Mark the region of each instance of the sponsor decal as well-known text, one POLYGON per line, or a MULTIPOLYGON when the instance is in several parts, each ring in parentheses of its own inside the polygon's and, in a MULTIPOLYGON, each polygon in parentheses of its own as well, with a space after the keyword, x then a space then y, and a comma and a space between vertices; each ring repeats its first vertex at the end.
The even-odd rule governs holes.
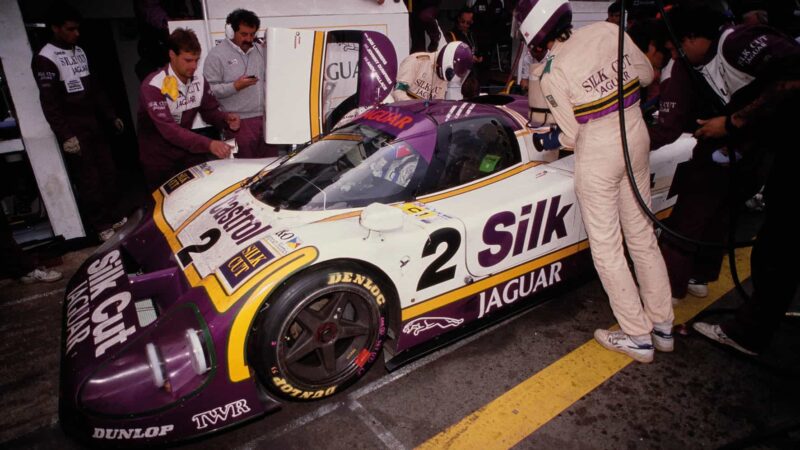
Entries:
POLYGON ((220 225, 223 230, 230 234, 235 243, 239 245, 253 237, 263 233, 272 228, 270 225, 263 225, 261 221, 254 216, 253 212, 253 208, 239 202, 235 195, 226 201, 210 209, 209 212, 216 223, 220 225))
POLYGON ((445 117, 444 122, 470 116, 473 110, 477 103, 463 103, 459 105, 453 105, 448 111, 445 117))
POLYGON ((75 345, 86 340, 91 334, 95 348, 95 357, 100 357, 112 346, 126 342, 128 336, 134 334, 137 328, 133 325, 128 326, 124 323, 122 312, 131 301, 131 294, 126 291, 120 292, 102 301, 90 312, 90 304, 100 299, 104 292, 117 286, 117 281, 125 274, 119 251, 116 250, 107 254, 90 265, 87 270, 89 277, 67 294, 67 308, 66 321, 67 329, 66 350, 67 354, 74 349, 75 345))
POLYGON ((433 209, 420 202, 415 202, 411 203, 407 203, 400 205, 400 209, 405 213, 425 223, 431 223, 438 219, 447 218, 450 217, 433 209))
POLYGON ((174 429, 174 425, 163 425, 144 428, 126 428, 122 429, 112 428, 94 428, 92 436, 93 439, 123 440, 152 438, 164 436, 174 429))
MULTIPOLYGON (((616 74, 618 69, 618 62, 616 58, 606 67, 604 67, 590 75, 580 83, 585 93, 593 93, 602 98, 617 89, 617 78, 616 74)), ((628 54, 623 55, 623 85, 633 78, 627 69, 632 63, 628 54)))
POLYGON ((369 110, 362 115, 361 118, 370 120, 391 126, 400 130, 405 129, 408 125, 413 123, 413 117, 397 112, 393 112, 386 110, 369 110))
POLYGON ((403 333, 408 334, 412 334, 416 336, 426 331, 437 327, 443 329, 457 327, 463 323, 465 319, 457 319, 446 317, 421 317, 408 322, 403 328, 403 333))
POLYGON ((540 245, 545 245, 556 239, 560 239, 567 236, 565 217, 574 204, 570 203, 562 207, 560 206, 561 196, 557 195, 551 198, 539 201, 535 206, 531 204, 524 205, 521 209, 519 215, 512 211, 502 211, 491 216, 485 224, 482 235, 484 244, 490 246, 478 252, 478 262, 483 267, 491 267, 503 261, 511 253, 513 257, 520 254, 526 250, 531 250, 540 245), (545 221, 545 210, 547 213, 545 221))
POLYGON ((275 385, 283 392, 293 397, 301 399, 317 399, 329 396, 335 393, 337 386, 333 386, 328 388, 314 391, 306 391, 296 388, 290 384, 285 379, 278 377, 273 377, 272 380, 275 385))
POLYGON ((204 429, 211 425, 216 425, 218 422, 223 423, 230 418, 235 418, 251 411, 245 399, 240 399, 219 407, 193 415, 191 419, 195 424, 198 430, 204 429))
POLYGON ((360 368, 363 368, 364 366, 368 361, 371 353, 368 349, 365 348, 361 350, 361 351, 356 358, 354 362, 354 364, 360 368))
POLYGON ((256 272, 268 262, 276 257, 260 242, 256 242, 242 250, 224 263, 219 268, 220 272, 231 287, 236 287, 256 272))
POLYGON ((360 285, 369 291, 373 296, 378 305, 382 305, 385 303, 385 299, 379 287, 368 277, 357 273, 347 272, 337 272, 329 274, 328 285, 343 283, 348 283, 360 285))
POLYGON ((167 182, 164 186, 164 189, 167 194, 171 194, 173 192, 181 186, 190 181, 195 179, 195 175, 188 169, 181 172, 176 175, 169 180, 167 182))
POLYGON ((267 236, 266 239, 271 245, 275 249, 282 255, 294 250, 302 246, 302 242, 295 233, 287 230, 282 230, 267 236))
POLYGON ((539 290, 550 286, 561 281, 561 277, 560 273, 562 268, 562 262, 556 262, 550 265, 537 269, 505 283, 494 287, 489 291, 484 291, 479 294, 480 306, 478 317, 479 319, 491 311, 513 303, 519 299, 527 296, 539 290))

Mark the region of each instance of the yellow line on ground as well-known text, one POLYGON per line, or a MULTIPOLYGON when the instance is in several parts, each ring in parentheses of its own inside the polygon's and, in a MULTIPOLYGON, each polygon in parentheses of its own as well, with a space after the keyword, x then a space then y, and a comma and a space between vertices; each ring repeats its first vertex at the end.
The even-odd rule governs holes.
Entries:
MULTIPOLYGON (((583 345, 429 440, 417 448, 422 449, 506 449, 514 446, 631 363, 632 358, 605 350, 592 339, 583 345)), ((703 299, 688 297, 675 307, 676 324, 686 322, 730 291, 733 287, 733 281, 728 270, 724 268, 719 280, 709 285, 709 296, 703 299)), ((750 248, 737 251, 737 264, 740 280, 750 276, 750 248)))

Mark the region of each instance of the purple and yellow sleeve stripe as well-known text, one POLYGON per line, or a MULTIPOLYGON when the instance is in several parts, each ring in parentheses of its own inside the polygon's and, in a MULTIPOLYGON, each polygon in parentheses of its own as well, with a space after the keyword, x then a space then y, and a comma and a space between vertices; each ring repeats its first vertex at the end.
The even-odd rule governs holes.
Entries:
MULTIPOLYGON (((598 100, 585 104, 573 108, 575 117, 578 123, 583 124, 619 110, 616 89, 614 92, 598 100)), ((640 86, 638 78, 636 78, 623 86, 624 102, 624 109, 636 103, 640 97, 640 86)))

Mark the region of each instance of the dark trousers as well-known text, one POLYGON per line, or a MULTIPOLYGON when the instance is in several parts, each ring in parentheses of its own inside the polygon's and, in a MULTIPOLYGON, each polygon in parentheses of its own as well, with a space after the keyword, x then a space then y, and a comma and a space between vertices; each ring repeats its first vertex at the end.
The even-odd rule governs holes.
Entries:
POLYGON ((0 209, 0 275, 15 278, 19 278, 33 270, 35 266, 33 259, 28 255, 24 253, 13 237, 12 231, 8 223, 5 213, 0 209))
POLYGON ((737 311, 735 318, 721 324, 723 331, 740 345, 757 352, 766 348, 795 295, 800 284, 800 260, 796 257, 800 251, 800 237, 798 224, 793 218, 800 190, 796 181, 797 165, 800 161, 795 148, 788 146, 776 156, 766 183, 764 198, 766 203, 765 220, 758 234, 756 243, 751 254, 751 273, 753 285, 753 295, 737 311))
MULTIPOLYGON (((729 222, 729 176, 727 168, 696 158, 686 163, 677 188, 677 192, 679 196, 667 225, 676 232, 694 239, 709 242, 723 242, 727 235, 727 226, 729 222)), ((662 233, 659 245, 667 267, 673 298, 682 298, 686 296, 689 278, 708 282, 718 279, 725 250, 721 247, 699 247, 676 239, 666 233, 662 233)))
POLYGON ((124 215, 117 206, 119 202, 117 184, 116 168, 106 138, 98 128, 94 133, 84 132, 77 135, 81 149, 81 154, 68 154, 64 153, 66 166, 72 183, 76 189, 76 195, 80 212, 86 224, 96 232, 107 229, 124 215))

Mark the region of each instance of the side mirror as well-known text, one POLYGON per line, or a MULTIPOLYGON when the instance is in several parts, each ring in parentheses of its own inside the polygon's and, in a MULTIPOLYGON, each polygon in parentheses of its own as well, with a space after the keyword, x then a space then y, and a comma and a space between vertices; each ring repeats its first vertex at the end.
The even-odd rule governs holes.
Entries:
POLYGON ((371 231, 382 232, 396 230, 402 228, 404 221, 404 214, 400 209, 379 203, 372 203, 364 209, 361 213, 359 222, 361 226, 371 231))

